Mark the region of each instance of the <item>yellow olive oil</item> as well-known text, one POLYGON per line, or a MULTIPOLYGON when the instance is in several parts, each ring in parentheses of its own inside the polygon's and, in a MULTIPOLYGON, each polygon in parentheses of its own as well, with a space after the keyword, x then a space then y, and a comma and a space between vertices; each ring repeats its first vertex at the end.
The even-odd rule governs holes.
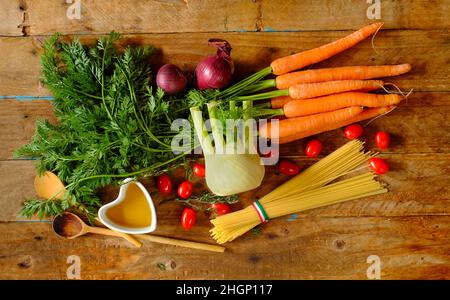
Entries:
POLYGON ((120 226, 127 227, 140 228, 150 226, 151 222, 151 210, 144 193, 136 184, 130 183, 126 190, 125 198, 121 203, 116 206, 111 207, 107 210, 106 215, 110 220, 120 226))

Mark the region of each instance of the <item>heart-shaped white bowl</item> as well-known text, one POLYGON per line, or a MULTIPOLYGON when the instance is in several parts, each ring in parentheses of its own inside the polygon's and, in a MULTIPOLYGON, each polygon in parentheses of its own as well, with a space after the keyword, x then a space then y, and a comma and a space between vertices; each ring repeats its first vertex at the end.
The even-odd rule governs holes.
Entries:
POLYGON ((152 199, 150 195, 144 186, 139 182, 135 181, 131 178, 126 178, 124 182, 120 189, 118 197, 113 201, 103 206, 99 209, 98 214, 99 218, 104 225, 113 230, 120 232, 131 234, 143 234, 151 232, 156 229, 157 221, 155 209, 152 199), (126 194, 128 188, 130 184, 136 184, 141 190, 144 194, 150 208, 151 216, 151 222, 149 226, 136 228, 132 227, 128 227, 122 226, 114 222, 108 218, 107 213, 108 209, 119 204, 124 201, 126 194))

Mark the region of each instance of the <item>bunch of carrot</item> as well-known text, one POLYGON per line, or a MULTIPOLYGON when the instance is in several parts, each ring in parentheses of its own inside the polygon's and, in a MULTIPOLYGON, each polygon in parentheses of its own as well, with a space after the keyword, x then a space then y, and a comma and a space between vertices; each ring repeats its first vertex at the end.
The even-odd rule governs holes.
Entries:
POLYGON ((285 143, 323 132, 335 129, 389 112, 401 101, 402 97, 397 94, 374 94, 368 92, 383 88, 383 81, 373 79, 403 74, 411 70, 411 66, 407 64, 375 66, 353 66, 319 69, 314 69, 292 72, 309 65, 322 61, 343 51, 350 48, 379 30, 383 23, 376 23, 366 26, 341 39, 314 49, 309 50, 275 60, 271 63, 269 71, 278 77, 262 81, 246 88, 250 93, 275 86, 278 90, 255 95, 237 97, 238 100, 258 100, 271 97, 271 107, 280 111, 287 118, 280 121, 278 133, 272 133, 270 121, 266 126, 261 126, 259 131, 260 136, 279 140, 279 143, 285 143))

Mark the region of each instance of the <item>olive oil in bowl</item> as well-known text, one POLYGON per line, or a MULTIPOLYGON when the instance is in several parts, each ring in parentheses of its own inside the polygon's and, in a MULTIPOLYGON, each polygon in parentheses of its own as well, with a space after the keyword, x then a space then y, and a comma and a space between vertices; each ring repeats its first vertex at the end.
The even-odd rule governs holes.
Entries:
POLYGON ((127 189, 124 200, 119 204, 110 208, 106 213, 106 216, 113 222, 121 226, 137 228, 146 227, 151 224, 151 214, 150 207, 146 199, 144 194, 140 188, 134 183, 130 183, 127 189))
POLYGON ((141 233, 147 233, 155 230, 156 226, 156 216, 154 206, 151 197, 143 185, 138 182, 129 181, 121 186, 120 192, 118 198, 112 202, 101 207, 99 211, 99 216, 102 222, 108 227, 114 230, 126 233, 136 234, 141 233))

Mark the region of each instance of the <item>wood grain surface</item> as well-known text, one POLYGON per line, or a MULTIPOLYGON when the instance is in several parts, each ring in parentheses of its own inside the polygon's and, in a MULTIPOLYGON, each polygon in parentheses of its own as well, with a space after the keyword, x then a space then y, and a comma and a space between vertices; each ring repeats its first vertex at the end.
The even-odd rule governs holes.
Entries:
MULTIPOLYGON (((236 79, 265 67, 269 65, 272 60, 292 53, 316 47, 332 41, 349 33, 349 31, 321 31, 315 32, 240 33, 219 33, 155 34, 125 35, 121 45, 135 44, 152 44, 158 49, 151 62, 156 68, 167 62, 175 63, 188 73, 193 71, 196 65, 205 55, 214 53, 214 49, 207 45, 207 40, 212 37, 223 38, 229 41, 233 47, 232 53, 236 66, 236 79)), ((413 70, 404 76, 389 78, 388 82, 397 83, 401 89, 408 90, 412 88, 416 91, 447 91, 450 76, 447 68, 443 67, 450 61, 450 48, 449 30, 390 30, 379 32, 374 42, 375 51, 369 40, 364 41, 353 48, 312 67, 316 68, 349 65, 368 65, 395 64, 409 62, 413 65, 413 70)), ((26 95, 41 96, 50 94, 39 81, 39 58, 45 36, 20 38, 0 37, 0 48, 4 54, 0 61, 0 72, 3 76, 0 85, 0 91, 2 95, 26 95)), ((83 36, 79 39, 88 44, 93 43, 98 36, 83 36)))
MULTIPOLYGON (((0 31, 2 35, 12 36, 47 35, 57 31, 67 34, 80 34, 107 33, 113 30, 125 33, 209 32, 289 31, 324 30, 342 30, 359 28, 362 24, 370 22, 367 11, 370 5, 366 1, 354 0, 346 1, 324 0, 305 0, 301 1, 291 0, 227 0, 111 0, 105 1, 81 0, 81 19, 70 19, 65 15, 69 6, 65 1, 43 0, 0 0, 3 9, 0 12, 0 31)), ((447 16, 450 6, 449 1, 405 0, 395 0, 393 1, 381 1, 381 16, 388 29, 448 29, 450 21, 447 16)))
MULTIPOLYGON (((145 242, 143 248, 137 249, 120 239, 92 236, 85 236, 73 241, 63 240, 49 234, 51 224, 0 223, 0 231, 5 233, 0 238, 0 267, 3 279, 28 278, 65 278, 68 264, 66 260, 69 255, 79 255, 81 262, 81 277, 85 279, 276 279, 366 279, 367 259, 370 255, 378 255, 382 262, 382 279, 446 279, 450 270, 448 255, 450 250, 450 216, 401 216, 397 217, 331 217, 327 218, 307 217, 288 222, 282 219, 274 220, 258 237, 249 233, 229 245, 225 253, 220 254, 149 243, 145 242)), ((186 235, 179 231, 175 235, 162 224, 160 231, 187 239, 193 238, 198 241, 208 241, 207 231, 199 228, 186 235)))
MULTIPOLYGON (((67 279, 67 257, 74 254, 81 258, 81 279, 367 279, 368 257, 375 254, 381 260, 381 279, 450 279, 450 67, 450 36, 449 1, 401 0, 381 1, 381 20, 386 24, 374 40, 375 51, 369 39, 345 52, 312 67, 411 63, 414 70, 402 76, 386 79, 406 91, 413 89, 414 93, 389 115, 376 120, 366 127, 364 137, 368 149, 374 149, 373 136, 379 129, 392 133, 392 146, 380 155, 389 161, 392 170, 382 178, 389 185, 390 193, 312 210, 276 219, 261 227, 259 232, 250 232, 226 246, 224 255, 149 243, 138 250, 122 239, 90 235, 71 241, 61 239, 52 234, 50 223, 25 220, 17 216, 23 200, 35 196, 33 185, 36 161, 29 158, 14 159, 12 151, 32 138, 37 118, 48 118, 55 122, 51 101, 40 99, 52 95, 40 82, 39 58, 43 40, 57 30, 90 45, 101 34, 114 30, 125 34, 119 46, 145 44, 153 44, 158 49, 151 62, 155 69, 167 62, 175 63, 189 74, 201 58, 215 51, 205 43, 211 37, 225 38, 231 43, 236 67, 236 80, 267 65, 275 58, 330 42, 373 20, 368 19, 367 10, 370 4, 357 0, 340 1, 322 0, 318 1, 234 0, 229 1, 163 0, 146 1, 119 0, 103 1, 81 0, 81 20, 67 19, 67 1, 37 0, 0 0, 0 279, 67 279)), ((158 217, 158 228, 155 234, 212 243, 208 231, 211 227, 208 214, 200 213, 195 227, 187 232, 181 229, 179 218, 183 207, 172 199, 174 195, 163 197, 155 195, 158 217)), ((276 166, 270 166, 261 188, 241 195, 242 202, 232 208, 239 209, 289 179, 278 173, 276 166)), ((291 159, 304 169, 316 161, 304 156, 306 139, 282 146, 280 152, 283 159, 291 159)), ((324 143, 324 156, 346 142, 340 129, 316 136, 324 143)), ((100 190, 104 202, 114 199, 118 192, 117 186, 100 190)), ((143 181, 150 192, 155 192, 154 179, 143 181)), ((195 179, 195 192, 204 189, 204 181, 195 179)), ((175 171, 175 182, 180 182, 182 174, 175 171)))

